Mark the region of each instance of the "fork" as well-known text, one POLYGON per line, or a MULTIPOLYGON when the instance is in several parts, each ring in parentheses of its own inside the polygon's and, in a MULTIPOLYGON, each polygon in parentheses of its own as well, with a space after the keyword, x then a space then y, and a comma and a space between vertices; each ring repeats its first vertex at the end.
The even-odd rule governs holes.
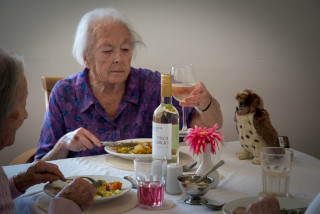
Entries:
MULTIPOLYGON (((80 178, 83 178, 88 180, 89 181, 97 188, 101 186, 102 186, 102 181, 100 180, 97 181, 89 177, 84 176, 80 176, 80 178)), ((72 179, 65 179, 68 180, 74 180, 72 179)))

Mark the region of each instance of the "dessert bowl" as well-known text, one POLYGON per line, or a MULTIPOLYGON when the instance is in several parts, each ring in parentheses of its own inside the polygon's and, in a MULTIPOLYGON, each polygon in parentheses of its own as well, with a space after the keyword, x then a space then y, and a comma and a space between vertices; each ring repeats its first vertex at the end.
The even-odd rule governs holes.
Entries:
POLYGON ((193 174, 185 174, 187 175, 182 175, 177 178, 181 189, 189 198, 183 201, 186 203, 192 205, 200 205, 208 202, 207 201, 207 200, 203 198, 200 198, 203 196, 209 191, 214 180, 213 178, 208 176, 204 178, 201 182, 197 182, 198 179, 202 177, 201 175, 193 174))

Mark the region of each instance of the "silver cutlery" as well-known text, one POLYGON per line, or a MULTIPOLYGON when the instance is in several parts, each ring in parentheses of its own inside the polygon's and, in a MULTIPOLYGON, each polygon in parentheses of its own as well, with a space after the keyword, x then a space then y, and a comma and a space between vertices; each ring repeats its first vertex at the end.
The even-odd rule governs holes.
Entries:
MULTIPOLYGON (((82 178, 89 180, 87 181, 89 181, 97 188, 103 185, 103 184, 102 180, 97 180, 97 181, 89 177, 81 176, 79 177, 82 178)), ((68 180, 75 180, 73 179, 65 179, 68 180)))
POLYGON ((137 181, 133 178, 132 178, 129 176, 124 176, 124 179, 128 180, 132 185, 132 188, 135 189, 137 188, 137 181))
POLYGON ((187 172, 191 171, 191 170, 195 165, 196 167, 197 161, 195 161, 191 163, 183 166, 182 169, 183 167, 183 172, 187 172))
POLYGON ((207 177, 210 173, 214 171, 225 163, 224 160, 220 160, 218 163, 209 170, 201 177, 195 182, 200 182, 207 177))
POLYGON ((118 147, 133 147, 139 144, 133 141, 123 141, 119 142, 103 141, 105 142, 101 142, 103 146, 118 147))
POLYGON ((203 205, 210 209, 215 210, 221 210, 225 204, 215 205, 217 204, 206 203, 202 203, 202 205, 203 205))

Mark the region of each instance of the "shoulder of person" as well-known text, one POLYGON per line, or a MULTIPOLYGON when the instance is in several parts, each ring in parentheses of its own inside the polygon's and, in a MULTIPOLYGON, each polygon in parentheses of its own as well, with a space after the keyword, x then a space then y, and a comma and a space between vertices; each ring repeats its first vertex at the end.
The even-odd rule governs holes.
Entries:
POLYGON ((79 72, 77 73, 61 79, 62 80, 57 81, 50 93, 50 100, 52 99, 57 100, 57 99, 66 101, 72 99, 74 99, 74 97, 79 89, 81 92, 82 86, 81 84, 84 84, 85 81, 84 80, 83 72, 79 72))
MULTIPOLYGON (((79 72, 79 73, 74 74, 64 78, 61 78, 61 79, 57 81, 52 90, 53 94, 55 91, 59 91, 63 89, 63 88, 70 87, 74 86, 78 81, 79 79, 83 78, 82 75, 83 72, 79 72)), ((82 80, 81 81, 82 83, 82 80)))
POLYGON ((78 79, 83 78, 82 76, 82 72, 78 72, 80 73, 76 73, 67 77, 63 78, 57 82, 60 85, 65 86, 70 85, 74 85, 77 81, 78 79))
POLYGON ((157 71, 153 71, 149 69, 139 68, 135 68, 131 67, 131 74, 136 77, 138 77, 140 81, 149 81, 147 82, 153 81, 160 82, 161 77, 161 73, 157 71))

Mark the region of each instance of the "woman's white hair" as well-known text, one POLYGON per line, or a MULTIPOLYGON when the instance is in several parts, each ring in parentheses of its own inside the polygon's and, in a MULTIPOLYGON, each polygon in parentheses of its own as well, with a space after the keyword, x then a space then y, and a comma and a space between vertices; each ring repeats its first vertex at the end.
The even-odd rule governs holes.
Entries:
POLYGON ((84 54, 88 49, 90 44, 88 40, 91 38, 90 33, 91 25, 98 23, 94 21, 108 20, 107 19, 116 21, 120 21, 122 23, 128 28, 130 36, 133 55, 135 55, 136 50, 138 45, 144 45, 141 37, 138 33, 134 31, 133 27, 129 19, 124 15, 115 9, 113 8, 103 8, 99 9, 96 9, 89 12, 84 15, 79 22, 78 27, 76 31, 75 36, 73 47, 73 55, 80 65, 85 66, 84 59, 84 54))
POLYGON ((9 114, 12 110, 17 98, 17 93, 20 80, 24 74, 24 65, 22 57, 10 54, 9 52, 1 48, 0 49, 0 82, 1 80, 0 89, 0 101, 1 99, 0 106, 0 135, 1 133, 6 119, 9 114))

